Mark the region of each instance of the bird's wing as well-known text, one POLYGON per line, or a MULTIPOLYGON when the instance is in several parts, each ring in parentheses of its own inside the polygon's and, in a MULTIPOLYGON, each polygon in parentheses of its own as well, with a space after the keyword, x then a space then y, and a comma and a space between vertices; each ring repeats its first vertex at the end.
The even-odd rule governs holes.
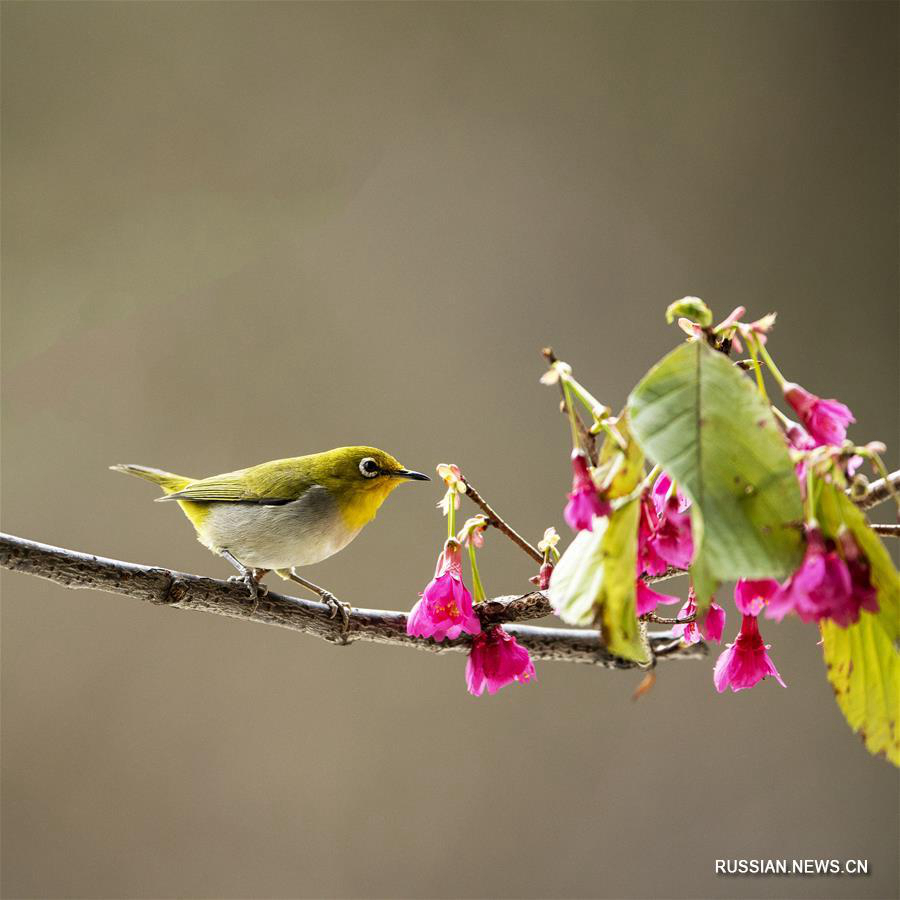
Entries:
POLYGON ((159 501, 226 502, 243 503, 256 503, 262 505, 278 505, 296 501, 313 486, 313 481, 298 472, 289 459, 261 465, 233 472, 193 481, 181 490, 159 498, 159 501))

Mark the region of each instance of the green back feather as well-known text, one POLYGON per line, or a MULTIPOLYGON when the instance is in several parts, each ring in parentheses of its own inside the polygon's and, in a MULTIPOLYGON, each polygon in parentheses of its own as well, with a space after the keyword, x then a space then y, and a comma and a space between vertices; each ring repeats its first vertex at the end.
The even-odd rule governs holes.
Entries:
POLYGON ((366 479, 360 474, 359 463, 362 458, 371 457, 384 469, 399 469, 400 465, 394 457, 376 448, 364 446, 336 448, 326 452, 268 462, 247 468, 203 479, 193 480, 179 490, 157 499, 164 501, 170 500, 204 502, 288 502, 298 499, 315 484, 325 487, 338 497, 375 488, 380 479, 366 479))

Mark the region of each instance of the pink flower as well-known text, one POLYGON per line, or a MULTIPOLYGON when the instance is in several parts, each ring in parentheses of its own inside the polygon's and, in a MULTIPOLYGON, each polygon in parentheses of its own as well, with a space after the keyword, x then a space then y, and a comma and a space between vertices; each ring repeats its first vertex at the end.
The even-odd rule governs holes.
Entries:
POLYGON ((654 611, 659 603, 668 604, 673 604, 678 602, 679 598, 671 595, 660 594, 651 589, 641 578, 638 578, 636 584, 636 615, 639 616, 654 611))
POLYGON ((734 643, 729 645, 718 658, 714 670, 714 683, 718 692, 723 692, 728 686, 735 692, 750 688, 769 675, 773 676, 782 686, 786 686, 768 654, 769 645, 764 644, 759 631, 757 617, 744 614, 742 620, 741 629, 734 643))
POLYGON ((535 677, 535 668, 528 652, 510 635, 499 625, 475 636, 466 667, 466 679, 468 691, 475 696, 481 696, 485 687, 492 696, 502 687, 513 682, 526 683, 535 677))
POLYGON ((648 499, 646 493, 641 502, 638 542, 638 555, 641 571, 651 575, 663 574, 668 567, 687 568, 693 557, 693 545, 690 515, 687 510, 691 502, 678 490, 666 499, 670 484, 668 476, 662 475, 657 481, 648 499))
POLYGON ((809 434, 818 445, 826 444, 839 445, 845 440, 847 425, 856 421, 848 407, 834 399, 824 399, 808 392, 799 385, 787 382, 783 385, 784 397, 801 418, 804 425, 809 434))
POLYGON ((428 584, 410 613, 407 624, 407 633, 412 636, 431 638, 439 642, 447 638, 455 639, 464 631, 475 636, 481 632, 480 620, 474 612, 471 594, 462 582, 460 544, 452 539, 448 539, 438 559, 434 578, 428 584))
POLYGON ((762 580, 739 580, 736 584, 734 592, 735 605, 742 614, 757 616, 781 586, 775 579, 764 579, 762 580))
POLYGON ((544 591, 549 588, 550 582, 554 567, 550 562, 545 562, 541 566, 538 575, 530 577, 530 582, 538 586, 539 590, 544 591))
MULTIPOLYGON (((702 621, 675 625, 672 630, 673 636, 680 636, 685 643, 690 644, 698 643, 702 639, 713 642, 720 643, 722 638, 726 617, 725 611, 713 599, 702 621)), ((678 618, 687 618, 695 615, 697 611, 695 594, 692 588, 687 601, 679 611, 678 618)))
POLYGON ((791 447, 796 450, 805 451, 810 450, 816 447, 817 443, 801 424, 792 420, 785 418, 785 435, 791 447))
MULTIPOLYGON (((666 505, 666 498, 669 492, 671 485, 671 481, 668 475, 664 472, 659 475, 654 484, 652 490, 651 495, 658 514, 662 515, 666 505)), ((678 512, 684 512, 690 507, 691 503, 687 496, 676 485, 675 496, 677 499, 677 508, 678 512)))
POLYGON ((607 515, 610 511, 610 505, 599 497, 597 490, 589 471, 587 459, 582 451, 574 450, 572 454, 573 480, 572 490, 568 495, 568 501, 564 510, 564 519, 574 531, 592 531, 594 517, 607 515))
MULTIPOLYGON (((816 447, 817 443, 801 424, 784 417, 784 433, 789 446, 793 449, 799 451, 809 451, 816 447)), ((805 498, 806 484, 806 472, 807 462, 805 456, 800 456, 795 465, 795 472, 800 485, 801 493, 805 498)))
POLYGON ((844 531, 838 539, 851 579, 851 601, 838 610, 833 611, 831 618, 840 626, 845 627, 858 621, 861 609, 874 613, 879 611, 877 591, 871 581, 871 569, 868 559, 863 553, 850 531, 844 531))
POLYGON ((658 515, 651 500, 646 495, 641 498, 638 538, 638 570, 649 575, 661 575, 668 569, 668 562, 659 554, 655 538, 658 525, 658 515))
POLYGON ((855 454, 842 461, 842 463, 845 473, 848 478, 853 478, 863 463, 865 458, 857 454, 855 454))
POLYGON ((807 550, 802 564, 770 598, 765 617, 780 620, 789 612, 794 612, 806 623, 830 619, 843 628, 859 620, 861 608, 875 613, 878 609, 877 592, 871 583, 869 562, 848 531, 840 538, 844 557, 838 553, 834 541, 826 541, 818 528, 809 528, 807 536, 807 550))
POLYGON ((701 632, 706 640, 718 643, 721 643, 723 633, 726 619, 726 614, 723 608, 721 607, 713 600, 710 605, 704 618, 700 625, 701 632))
POLYGON ((480 549, 484 544, 484 533, 488 525, 486 515, 479 514, 466 520, 462 528, 457 535, 457 540, 464 546, 473 546, 480 549))
POLYGON ((686 512, 679 511, 679 504, 677 498, 673 496, 667 502, 661 515, 656 537, 657 553, 661 556, 671 565, 677 568, 687 568, 690 564, 693 557, 693 546, 690 515, 686 512))
POLYGON ((828 554, 823 534, 816 528, 810 528, 807 535, 807 549, 801 565, 771 597, 765 614, 767 618, 781 621, 788 612, 796 612, 804 622, 813 622, 827 617, 838 598, 849 593, 851 582, 847 567, 836 553, 828 554))

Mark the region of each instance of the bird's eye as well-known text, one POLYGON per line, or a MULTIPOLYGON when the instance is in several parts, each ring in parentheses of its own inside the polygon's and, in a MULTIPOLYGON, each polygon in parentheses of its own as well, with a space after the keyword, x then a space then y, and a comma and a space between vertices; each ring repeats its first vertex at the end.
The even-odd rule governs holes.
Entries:
POLYGON ((361 460, 359 464, 359 469, 362 475, 367 478, 371 478, 377 476, 379 473, 379 468, 377 462, 372 458, 368 457, 361 460))

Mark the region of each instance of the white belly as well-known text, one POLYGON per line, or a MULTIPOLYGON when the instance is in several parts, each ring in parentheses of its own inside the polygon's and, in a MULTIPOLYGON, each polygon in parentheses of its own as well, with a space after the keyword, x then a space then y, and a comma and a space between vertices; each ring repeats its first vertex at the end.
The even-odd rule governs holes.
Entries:
POLYGON ((227 550, 246 567, 278 569, 310 565, 330 557, 344 547, 357 535, 359 530, 349 530, 343 522, 336 504, 324 488, 314 486, 297 501, 277 506, 224 502, 211 504, 210 513, 199 532, 201 542, 215 552, 227 550))

